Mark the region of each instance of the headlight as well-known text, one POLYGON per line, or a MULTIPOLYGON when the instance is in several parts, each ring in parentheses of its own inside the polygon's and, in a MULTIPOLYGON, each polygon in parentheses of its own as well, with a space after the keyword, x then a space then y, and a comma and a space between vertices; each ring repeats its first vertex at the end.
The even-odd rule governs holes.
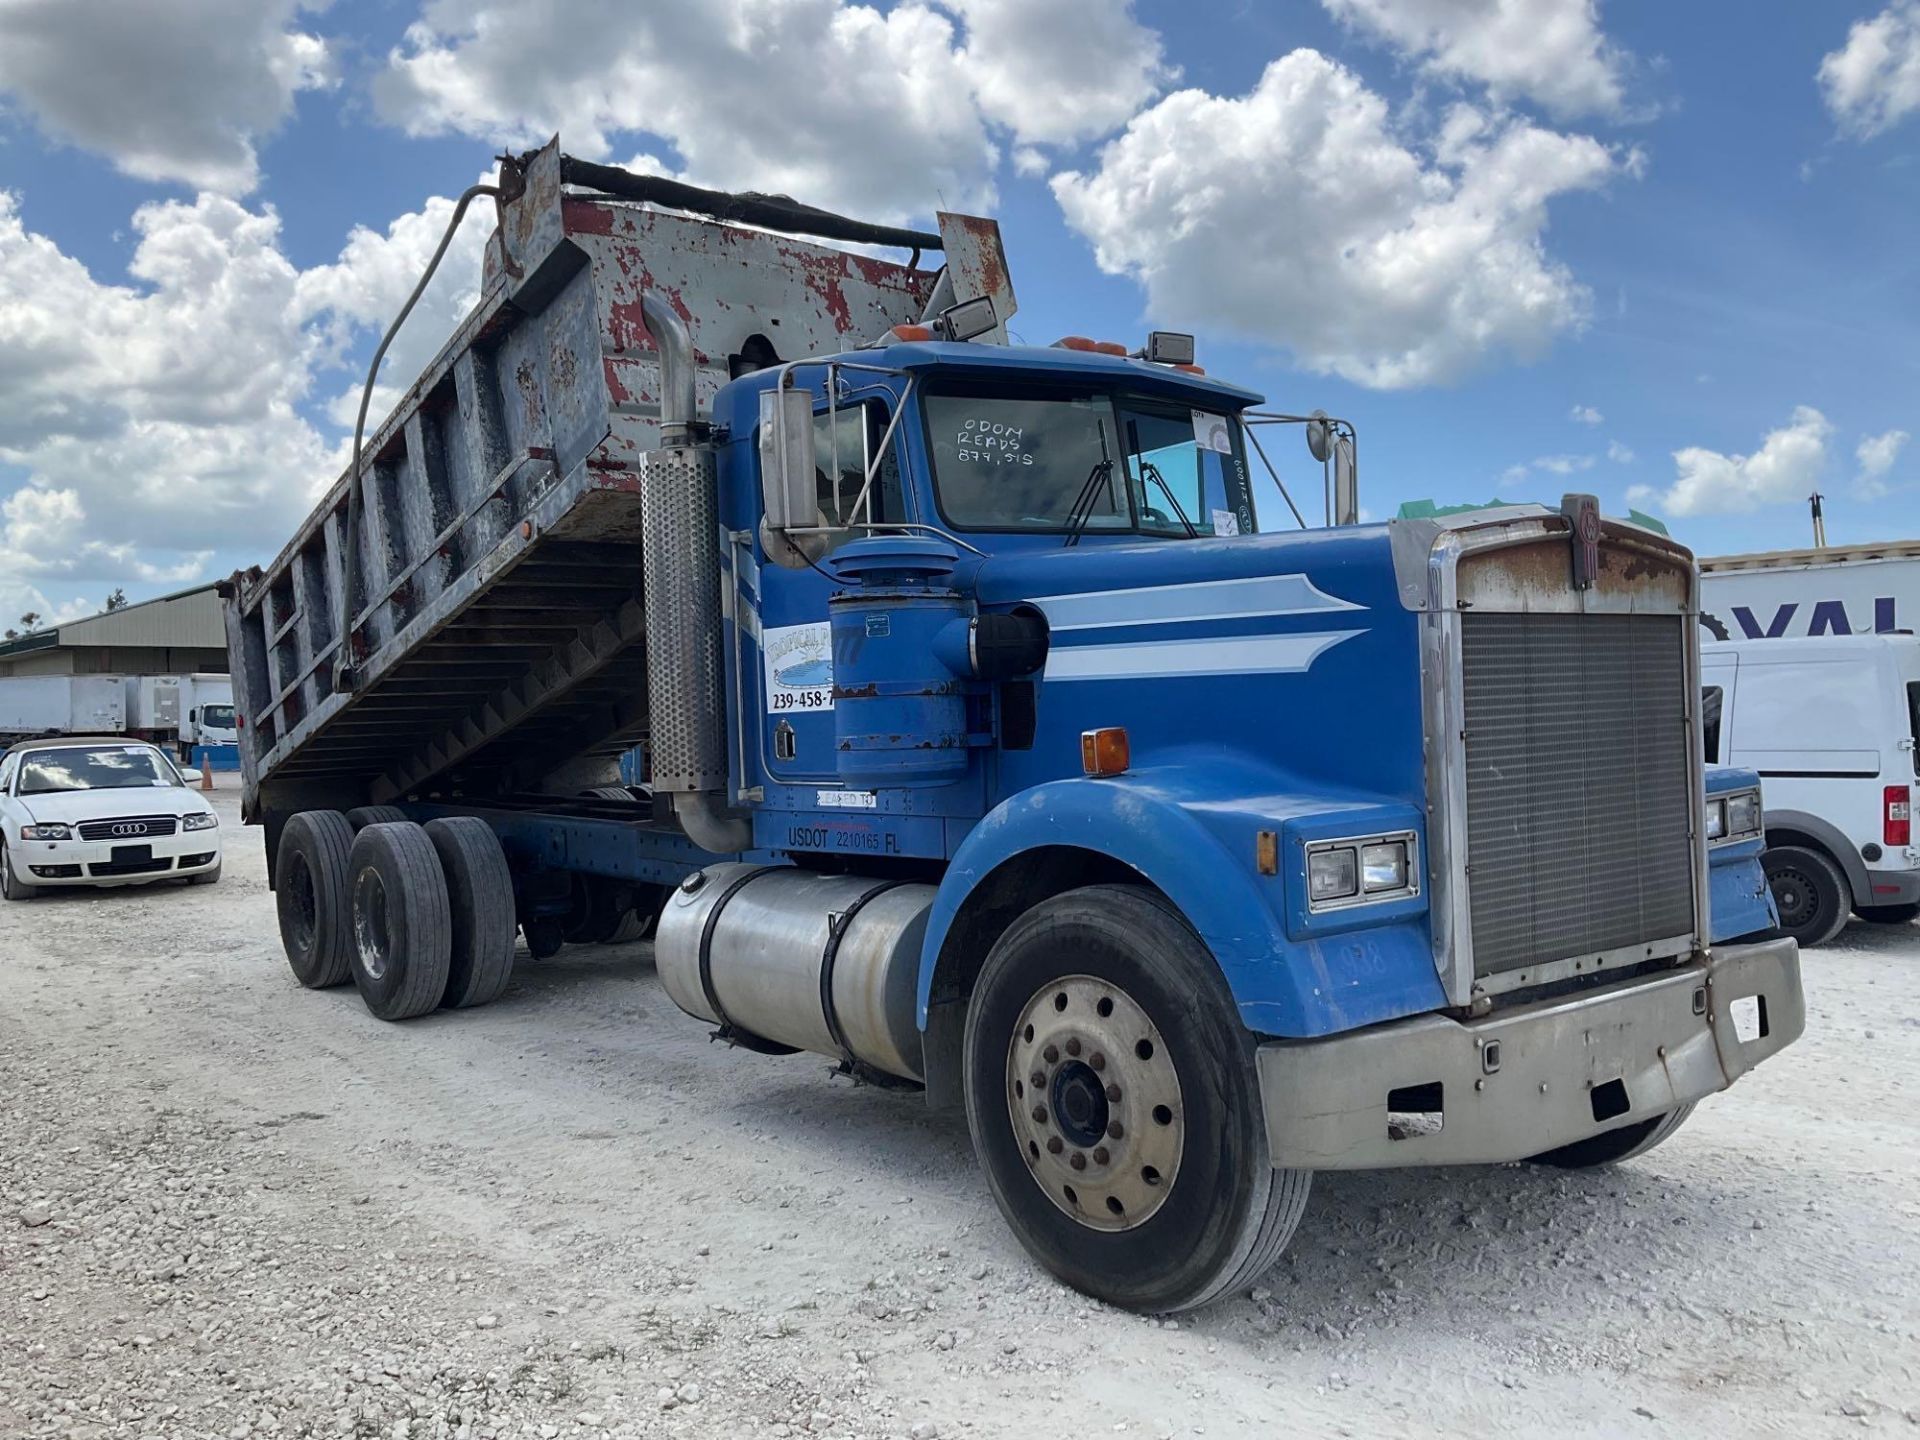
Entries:
POLYGON ((1410 830, 1308 842, 1306 848, 1308 910, 1316 912, 1387 902, 1418 896, 1419 890, 1417 838, 1410 830))
POLYGON ((22 840, 67 840, 71 838, 71 826, 63 823, 44 823, 40 824, 23 826, 20 833, 22 840))
POLYGON ((1358 891, 1356 851, 1351 846, 1314 851, 1308 858, 1309 899, 1316 902, 1352 896, 1358 891))
POLYGON ((1408 861, 1407 843, 1403 841, 1392 841, 1365 845, 1359 852, 1363 886, 1368 893, 1405 889, 1407 883, 1408 861))
POLYGON ((1706 809, 1706 830, 1709 841, 1723 839, 1727 833, 1727 803, 1723 800, 1714 799, 1708 801, 1706 809))
POLYGON ((1727 797, 1726 803, 1726 833, 1730 836, 1740 836, 1758 833, 1762 827, 1762 815, 1760 795, 1753 790, 1727 797))
POLYGON ((216 828, 219 823, 217 815, 209 812, 199 814, 190 814, 183 817, 182 826, 182 831, 195 831, 216 828))

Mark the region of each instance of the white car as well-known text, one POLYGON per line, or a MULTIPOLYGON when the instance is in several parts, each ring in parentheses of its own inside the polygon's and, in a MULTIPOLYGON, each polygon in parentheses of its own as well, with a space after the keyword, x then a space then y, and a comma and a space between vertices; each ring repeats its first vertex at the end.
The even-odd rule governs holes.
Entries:
POLYGON ((218 817, 206 799, 188 784, 199 781, 198 770, 181 770, 156 746, 122 739, 64 738, 32 741, 14 746, 0 760, 0 895, 11 901, 26 900, 51 887, 137 885, 170 878, 211 885, 220 877, 222 851, 218 817))

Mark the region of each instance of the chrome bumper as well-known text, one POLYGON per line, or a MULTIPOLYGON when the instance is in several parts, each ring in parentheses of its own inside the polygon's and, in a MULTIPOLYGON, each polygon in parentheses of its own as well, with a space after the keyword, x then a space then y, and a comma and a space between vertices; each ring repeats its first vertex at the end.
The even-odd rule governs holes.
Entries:
POLYGON ((1501 1011, 1475 1022, 1431 1014, 1318 1041, 1266 1043, 1256 1054, 1272 1163, 1293 1169, 1355 1169, 1513 1161, 1662 1113, 1717 1092, 1800 1036, 1806 1023, 1797 946, 1790 938, 1716 948, 1709 960, 1607 989, 1501 1011))

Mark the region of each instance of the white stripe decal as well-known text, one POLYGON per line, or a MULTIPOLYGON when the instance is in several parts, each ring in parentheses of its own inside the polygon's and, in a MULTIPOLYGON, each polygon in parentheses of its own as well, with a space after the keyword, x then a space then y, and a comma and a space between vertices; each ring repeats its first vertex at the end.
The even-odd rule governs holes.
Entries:
POLYGON ((1044 674, 1047 680, 1066 681, 1127 679, 1259 673, 1296 673, 1308 671, 1318 656, 1335 645, 1365 631, 1352 631, 1187 639, 1055 648, 1049 654, 1044 674))
POLYGON ((1070 631, 1138 624, 1161 624, 1210 619, 1248 618, 1361 610, 1367 607, 1322 592, 1303 574, 1295 574, 1183 583, 1037 597, 1033 602, 1044 612, 1053 631, 1070 631))

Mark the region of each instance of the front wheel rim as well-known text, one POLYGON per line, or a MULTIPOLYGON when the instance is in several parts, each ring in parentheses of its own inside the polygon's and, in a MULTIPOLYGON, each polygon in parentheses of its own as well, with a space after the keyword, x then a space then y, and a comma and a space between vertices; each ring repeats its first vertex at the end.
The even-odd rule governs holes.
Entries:
POLYGON ((1008 1048, 1005 1093, 1014 1136, 1034 1181, 1060 1211, 1087 1228, 1111 1232, 1135 1229, 1160 1211, 1176 1180, 1184 1145, 1185 1115, 1178 1072, 1161 1032, 1144 1009, 1121 987, 1092 976, 1074 975, 1051 982, 1033 994, 1016 1021, 1008 1048))

